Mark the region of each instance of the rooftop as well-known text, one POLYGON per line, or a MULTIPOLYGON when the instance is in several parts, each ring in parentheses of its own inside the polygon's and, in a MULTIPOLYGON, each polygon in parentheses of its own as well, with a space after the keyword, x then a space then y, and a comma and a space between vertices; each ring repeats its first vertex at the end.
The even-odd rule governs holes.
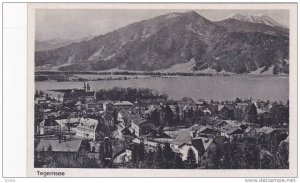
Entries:
POLYGON ((228 109, 229 110, 234 110, 235 108, 235 106, 231 104, 227 104, 229 105, 219 105, 218 107, 218 111, 222 110, 224 107, 228 109))
POLYGON ((118 101, 112 104, 115 106, 128 106, 128 105, 132 106, 133 104, 131 102, 127 101, 118 101))
POLYGON ((242 131, 238 126, 234 126, 229 124, 227 125, 226 125, 219 130, 227 134, 232 134, 237 131, 239 132, 237 133, 242 133, 242 131))
POLYGON ((48 149, 50 145, 51 147, 53 152, 78 152, 82 141, 82 140, 63 141, 60 142, 59 140, 49 140, 41 139, 36 149, 36 151, 40 152, 49 150, 48 149))
POLYGON ((196 137, 198 138, 193 138, 192 140, 192 144, 200 153, 202 150, 206 151, 211 144, 212 144, 213 140, 214 139, 202 137, 196 137))
POLYGON ((57 126, 60 124, 58 123, 52 118, 48 118, 44 120, 40 123, 40 126, 57 126))
POLYGON ((257 133, 260 133, 269 134, 271 133, 276 130, 273 128, 268 127, 264 126, 264 127, 257 129, 257 133))
POLYGON ((190 131, 186 130, 180 130, 177 137, 176 137, 172 143, 172 144, 181 145, 185 143, 187 144, 191 144, 191 139, 192 137, 190 131))
POLYGON ((189 130, 201 132, 207 129, 212 129, 212 128, 208 126, 204 126, 196 124, 192 126, 189 128, 189 130))
POLYGON ((66 119, 62 119, 54 120, 61 125, 63 125, 69 123, 79 123, 80 119, 81 118, 70 118, 66 119))
POLYGON ((98 124, 98 120, 93 119, 89 118, 81 118, 79 122, 79 126, 78 124, 77 128, 82 128, 94 131, 96 130, 98 124))

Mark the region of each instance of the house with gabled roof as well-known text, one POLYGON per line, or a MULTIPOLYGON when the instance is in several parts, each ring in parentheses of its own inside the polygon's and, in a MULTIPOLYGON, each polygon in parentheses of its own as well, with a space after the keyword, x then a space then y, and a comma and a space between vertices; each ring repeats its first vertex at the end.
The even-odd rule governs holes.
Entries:
POLYGON ((277 133, 277 130, 274 128, 263 126, 265 127, 260 128, 256 130, 258 134, 273 135, 275 133, 277 133))
POLYGON ((119 110, 123 110, 123 109, 127 110, 131 108, 133 105, 134 104, 128 101, 117 101, 113 103, 113 108, 119 110))
POLYGON ((62 119, 58 119, 54 120, 61 126, 61 131, 76 131, 76 128, 79 124, 80 118, 78 117, 76 118, 70 118, 62 119))
POLYGON ((218 130, 219 130, 223 127, 229 124, 225 121, 223 120, 218 120, 220 119, 216 120, 212 120, 209 124, 209 126, 210 126, 218 130))
POLYGON ((274 128, 263 126, 265 127, 260 128, 256 130, 259 137, 260 137, 264 138, 267 143, 268 141, 267 145, 268 151, 269 149, 271 153, 274 153, 276 149, 276 146, 279 144, 278 139, 279 131, 274 128))
POLYGON ((261 120, 270 119, 272 115, 269 109, 267 109, 257 108, 257 113, 258 119, 263 119, 261 120))
POLYGON ((234 114, 235 106, 232 104, 229 104, 225 105, 219 105, 218 108, 218 114, 219 118, 225 120, 229 119, 233 119, 234 118, 234 114))
POLYGON ((197 138, 193 138, 191 142, 192 142, 193 147, 198 151, 198 163, 202 164, 201 165, 201 166, 205 166, 213 157, 216 148, 216 144, 215 144, 213 139, 211 138, 199 137, 195 137, 197 138))
POLYGON ((134 114, 133 114, 128 117, 128 121, 131 125, 130 130, 138 137, 145 135, 149 133, 155 128, 154 124, 150 121, 138 115, 134 114))
POLYGON ((181 129, 183 130, 180 130, 177 137, 171 142, 170 141, 170 146, 174 152, 180 154, 183 161, 185 161, 187 158, 188 153, 189 149, 192 149, 195 155, 196 161, 197 163, 198 161, 198 152, 196 148, 192 145, 192 136, 189 130, 185 129, 181 129))
POLYGON ((193 137, 197 137, 210 134, 210 135, 214 135, 215 133, 215 132, 212 127, 208 126, 204 126, 196 124, 192 126, 189 129, 191 132, 193 136, 193 137))
POLYGON ((90 139, 95 140, 96 136, 96 131, 98 124, 98 120, 89 118, 81 118, 79 122, 79 124, 76 128, 76 136, 82 137, 82 138, 86 139, 90 139))
POLYGON ((41 139, 37 146, 35 150, 37 153, 52 152, 52 153, 69 154, 74 158, 78 157, 78 155, 82 141, 83 140, 61 140, 57 139, 53 140, 45 139, 41 139))
POLYGON ((116 154, 113 160, 113 163, 118 165, 129 162, 132 160, 132 152, 133 152, 131 148, 127 148, 125 149, 124 149, 116 154))
POLYGON ((50 117, 45 118, 39 125, 38 131, 40 135, 44 135, 51 134, 59 133, 61 129, 59 128, 61 127, 59 123, 56 122, 53 116, 48 116, 50 117))
POLYGON ((240 127, 228 124, 228 125, 222 127, 219 131, 220 131, 220 135, 223 136, 224 136, 230 140, 232 140, 237 137, 238 138, 242 137, 244 136, 244 132, 243 131, 240 127))
POLYGON ((147 110, 146 113, 149 114, 150 114, 156 110, 159 112, 163 111, 162 110, 162 106, 158 104, 153 104, 149 105, 147 110))

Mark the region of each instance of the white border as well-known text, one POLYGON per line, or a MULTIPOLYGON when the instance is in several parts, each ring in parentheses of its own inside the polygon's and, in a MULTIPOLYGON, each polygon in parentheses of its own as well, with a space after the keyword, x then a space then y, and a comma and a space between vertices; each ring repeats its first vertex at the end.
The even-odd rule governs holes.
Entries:
POLYGON ((158 4, 134 3, 113 3, 115 4, 108 3, 102 4, 90 3, 86 4, 80 3, 76 4, 72 3, 67 4, 63 3, 58 4, 52 3, 37 3, 28 5, 28 88, 28 105, 27 150, 27 161, 28 159, 27 170, 28 176, 33 177, 37 177, 37 170, 44 171, 52 171, 55 169, 43 169, 33 168, 33 103, 34 83, 33 55, 34 45, 34 13, 35 9, 55 9, 59 8, 68 9, 221 9, 290 9, 290 96, 290 170, 223 170, 167 170, 161 169, 157 170, 141 169, 62 169, 56 168, 55 171, 64 171, 67 177, 296 177, 297 175, 297 102, 297 50, 297 8, 296 4, 265 4, 261 3, 257 4, 219 4, 189 3, 185 4, 181 3, 158 4))

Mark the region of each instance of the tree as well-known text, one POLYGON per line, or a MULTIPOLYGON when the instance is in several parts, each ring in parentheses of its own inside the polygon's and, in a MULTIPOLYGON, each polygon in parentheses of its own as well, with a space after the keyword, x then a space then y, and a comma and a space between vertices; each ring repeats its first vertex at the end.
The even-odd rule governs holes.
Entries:
POLYGON ((288 143, 284 142, 281 142, 277 150, 276 154, 277 168, 286 169, 290 168, 289 167, 289 147, 288 143))
POLYGON ((37 89, 35 92, 35 98, 39 97, 39 93, 37 89))
POLYGON ((164 166, 161 168, 172 168, 172 161, 174 158, 175 154, 172 150, 170 146, 170 144, 166 143, 164 146, 162 154, 163 154, 163 162, 165 163, 161 164, 164 166))
POLYGON ((194 111, 192 106, 191 106, 188 111, 188 117, 191 118, 194 116, 193 113, 194 111))
POLYGON ((193 148, 189 148, 187 155, 187 158, 185 162, 185 167, 189 169, 195 169, 197 167, 195 154, 193 150, 191 149, 193 148))
POLYGON ((162 147, 158 144, 156 150, 157 148, 154 159, 154 163, 157 168, 161 168, 164 163, 163 152, 163 151, 162 147))
POLYGON ((177 169, 184 169, 184 164, 180 155, 178 154, 176 154, 175 157, 172 162, 172 168, 177 169))
POLYGON ((176 114, 175 115, 176 119, 175 123, 176 125, 179 124, 180 120, 180 110, 178 105, 175 105, 175 110, 176 114))
POLYGON ((118 124, 118 119, 117 121, 118 117, 118 112, 115 110, 114 109, 112 115, 114 123, 114 124, 118 124))
POLYGON ((164 109, 164 119, 163 117, 165 124, 167 124, 169 126, 173 126, 174 124, 173 117, 173 113, 169 105, 167 105, 164 109))
POLYGON ((53 148, 52 150, 52 147, 50 143, 47 149, 48 152, 52 152, 53 148))
POLYGON ((237 97, 235 101, 235 103, 241 103, 243 101, 241 99, 237 97))
POLYGON ((282 125, 284 123, 288 123, 289 121, 289 107, 283 106, 285 105, 277 104, 273 104, 273 107, 270 109, 272 122, 273 122, 273 125, 282 125))
POLYGON ((249 109, 247 113, 248 118, 248 122, 251 123, 256 123, 257 121, 257 109, 254 103, 252 103, 249 107, 249 109))
POLYGON ((160 112, 159 114, 158 110, 154 110, 150 115, 149 120, 157 127, 161 125, 160 112))
POLYGON ((145 158, 145 150, 144 143, 140 143, 138 147, 139 159, 139 161, 143 161, 145 158))
POLYGON ((91 148, 90 144, 88 140, 83 140, 82 142, 82 146, 83 146, 85 151, 89 152, 91 149, 91 148))
POLYGON ((110 159, 112 158, 112 146, 109 138, 106 137, 104 140, 104 151, 105 157, 103 158, 110 159))

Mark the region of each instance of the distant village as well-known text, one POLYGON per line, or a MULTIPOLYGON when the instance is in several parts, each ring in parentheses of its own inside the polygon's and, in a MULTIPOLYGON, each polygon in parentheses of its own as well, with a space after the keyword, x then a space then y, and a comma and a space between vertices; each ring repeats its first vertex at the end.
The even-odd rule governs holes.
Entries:
POLYGON ((34 99, 35 104, 34 139, 34 161, 35 167, 48 168, 124 168, 159 169, 289 169, 289 101, 282 102, 278 101, 267 101, 237 98, 233 101, 208 101, 186 97, 180 100, 170 99, 165 95, 149 89, 115 88, 99 91, 92 91, 89 83, 83 82, 83 88, 59 90, 36 91, 34 99))

